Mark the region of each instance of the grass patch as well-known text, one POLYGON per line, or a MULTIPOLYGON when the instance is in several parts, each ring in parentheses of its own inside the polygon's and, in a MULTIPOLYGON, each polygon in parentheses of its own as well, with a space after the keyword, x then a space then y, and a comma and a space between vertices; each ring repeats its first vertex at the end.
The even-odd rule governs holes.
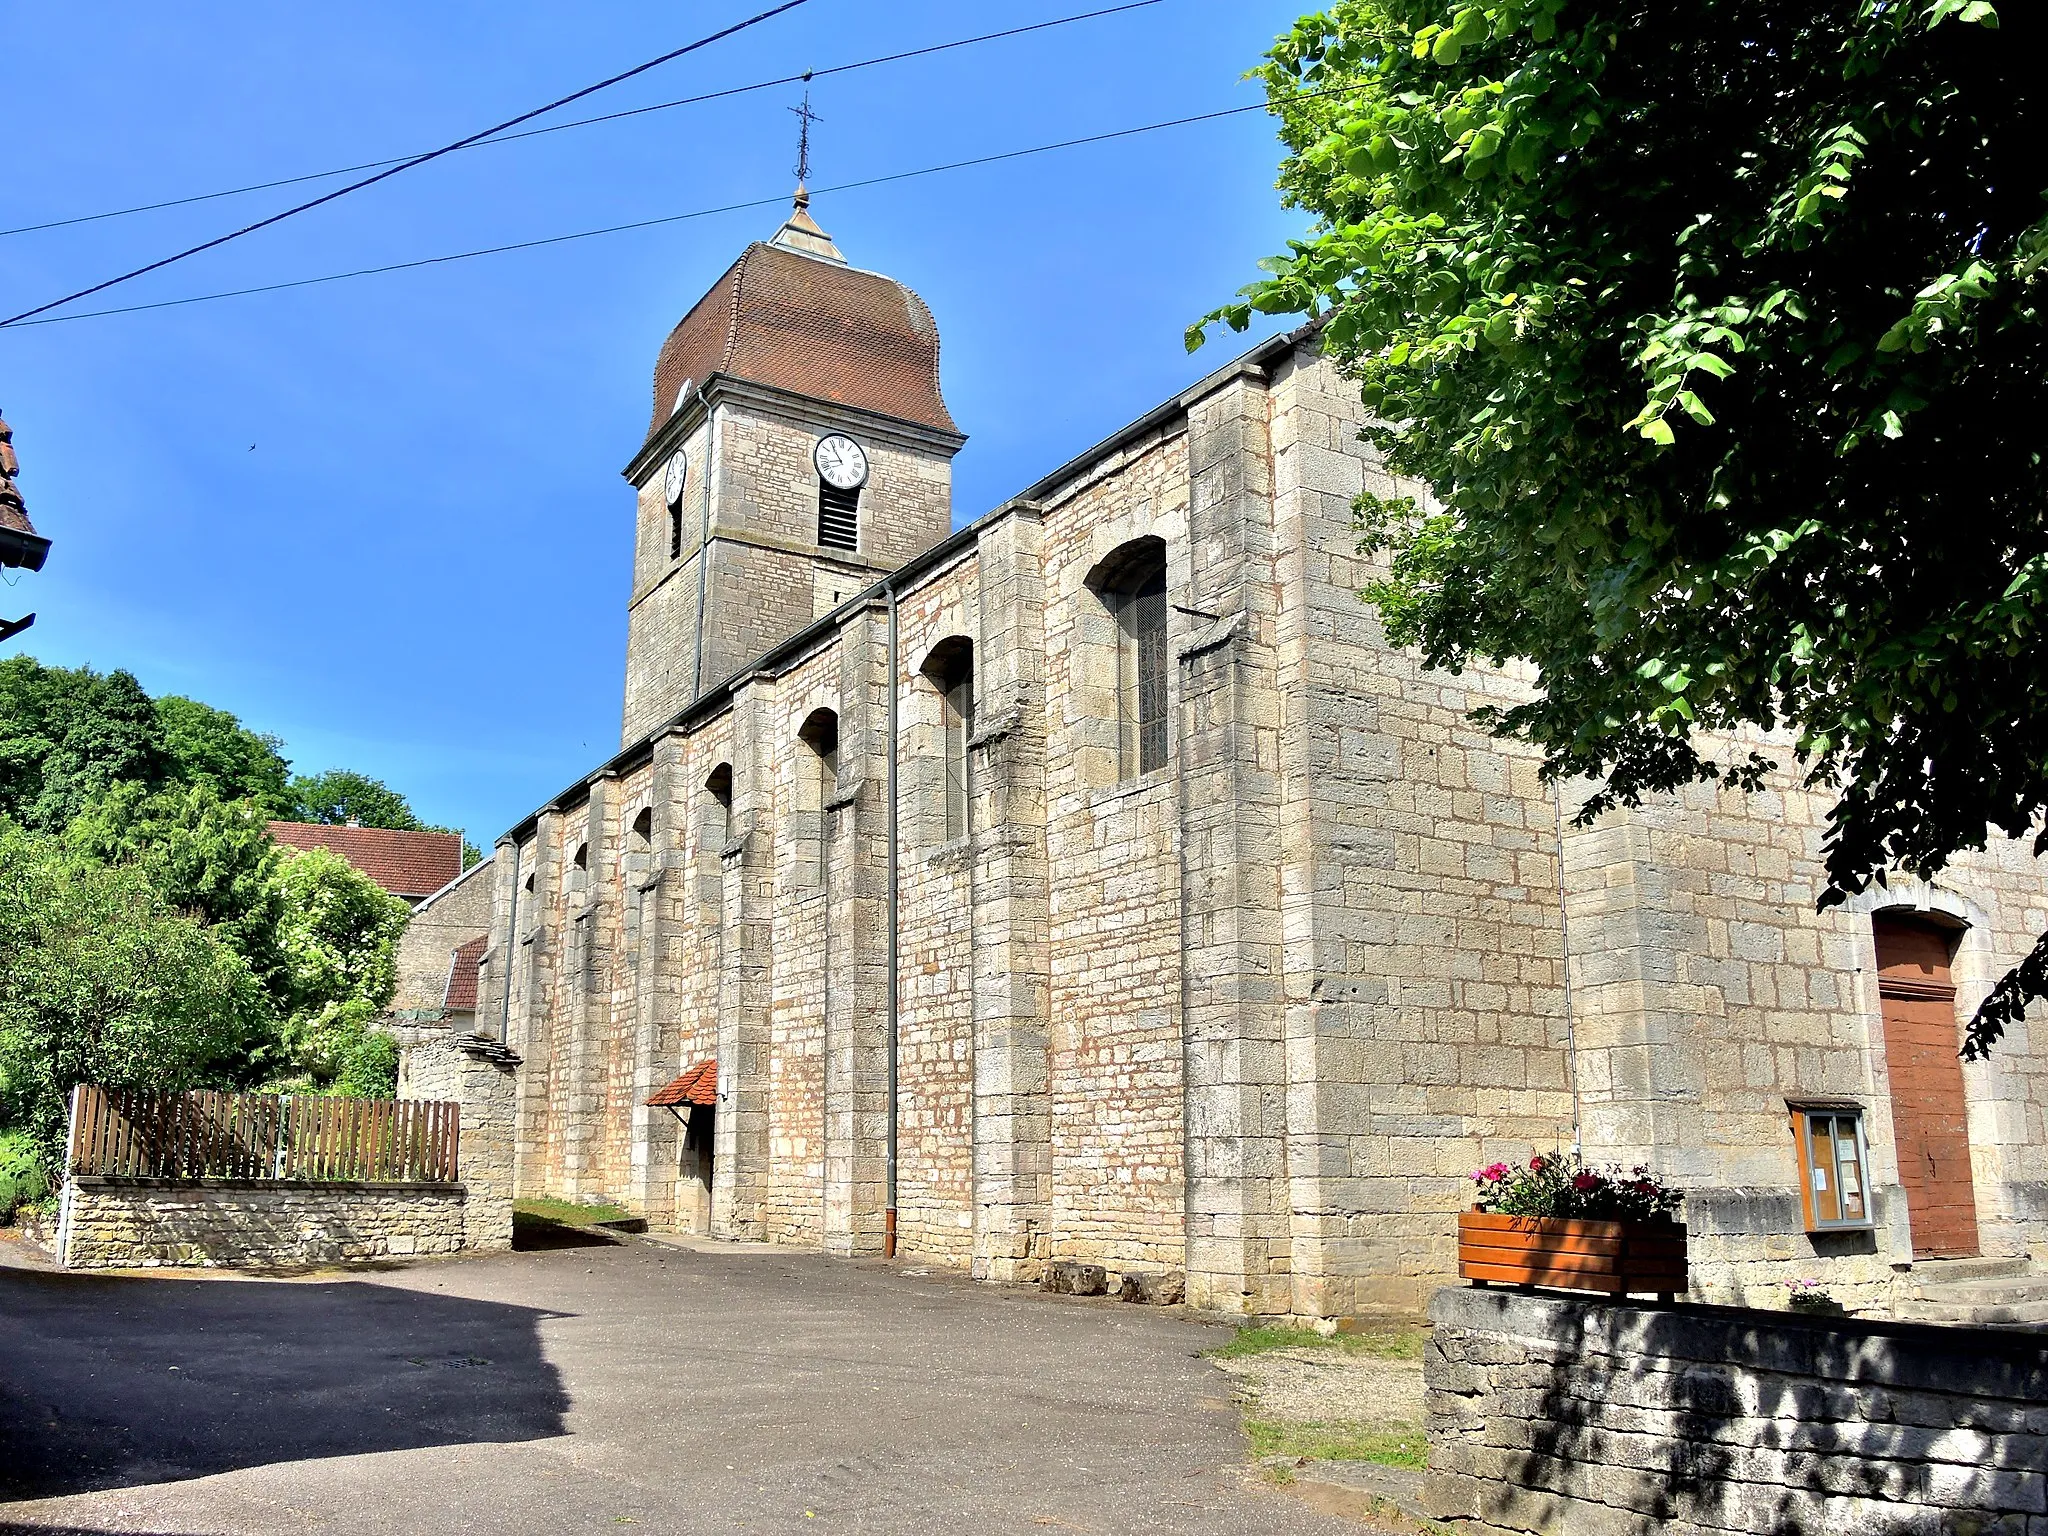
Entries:
POLYGON ((1356 1422, 1312 1422, 1247 1418, 1245 1426, 1254 1456, 1345 1462, 1369 1462, 1392 1467, 1420 1469, 1426 1466, 1426 1439, 1420 1428, 1396 1429, 1356 1422))
POLYGON ((627 1219, 631 1213, 621 1208, 606 1204, 583 1204, 540 1197, 519 1199, 514 1202, 514 1213, 569 1226, 590 1226, 601 1222, 627 1219))
POLYGON ((1315 1348, 1337 1349, 1345 1353, 1385 1359, 1420 1360, 1428 1330, 1420 1327, 1384 1327, 1326 1337, 1310 1328, 1286 1326, 1245 1326, 1227 1343, 1208 1352, 1212 1358, 1227 1359, 1240 1358, 1282 1349, 1315 1348))

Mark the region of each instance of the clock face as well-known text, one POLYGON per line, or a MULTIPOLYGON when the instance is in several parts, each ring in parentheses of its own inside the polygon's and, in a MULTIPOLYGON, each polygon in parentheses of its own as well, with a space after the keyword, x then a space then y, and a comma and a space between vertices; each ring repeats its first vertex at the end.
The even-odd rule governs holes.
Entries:
POLYGON ((821 477, 827 484, 842 490, 852 490, 864 484, 870 474, 866 453, 852 439, 840 434, 831 434, 818 441, 814 454, 814 461, 821 477))
POLYGON ((668 462, 664 476, 663 488, 667 503, 671 506, 678 504, 682 497, 687 475, 687 460, 685 452, 679 449, 668 462))

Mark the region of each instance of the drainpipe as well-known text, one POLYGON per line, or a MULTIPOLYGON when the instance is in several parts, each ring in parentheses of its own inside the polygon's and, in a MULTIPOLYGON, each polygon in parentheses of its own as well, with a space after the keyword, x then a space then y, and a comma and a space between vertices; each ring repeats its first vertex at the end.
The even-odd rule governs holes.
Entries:
POLYGON ((899 836, 898 751, 898 693, 899 639, 897 593, 893 580, 885 588, 887 596, 887 664, 888 670, 886 787, 887 795, 887 1086, 884 1257, 894 1258, 897 1250, 897 1218, 899 1106, 899 932, 898 850, 899 836))
POLYGON ((702 661, 708 581, 709 539, 710 513, 718 459, 718 414, 722 407, 713 406, 708 414, 706 462, 702 475, 703 489, 698 560, 699 570, 693 655, 693 678, 692 701, 701 697, 703 685, 702 661))
POLYGON ((515 836, 513 843, 511 898, 507 933, 502 949, 502 983, 500 1043, 509 1046, 509 1011, 514 959, 518 949, 518 913, 522 849, 515 836))

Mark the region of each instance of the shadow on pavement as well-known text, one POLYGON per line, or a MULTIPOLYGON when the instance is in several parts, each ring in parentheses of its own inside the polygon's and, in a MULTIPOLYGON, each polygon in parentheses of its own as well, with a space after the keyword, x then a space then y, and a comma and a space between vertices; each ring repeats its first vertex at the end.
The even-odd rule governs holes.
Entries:
POLYGON ((99 1277, 0 1269, 0 1499, 39 1498, 197 1477, 264 1464, 448 1444, 521 1441, 561 1435, 568 1400, 557 1372, 543 1357, 537 1325, 561 1313, 351 1281, 320 1283, 99 1277))
POLYGON ((525 1211, 515 1211, 513 1245, 516 1251, 544 1251, 560 1249, 619 1245, 622 1239, 612 1233, 591 1227, 575 1225, 525 1211))

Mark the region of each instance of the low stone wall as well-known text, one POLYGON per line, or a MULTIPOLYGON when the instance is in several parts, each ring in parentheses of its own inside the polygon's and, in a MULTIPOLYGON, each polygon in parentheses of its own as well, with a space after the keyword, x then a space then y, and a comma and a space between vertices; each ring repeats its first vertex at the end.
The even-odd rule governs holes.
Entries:
POLYGON ((58 1238, 59 1259, 69 1268, 244 1267, 323 1265, 456 1252, 464 1246, 466 1191, 463 1185, 211 1180, 195 1182, 79 1176, 69 1180, 62 1198, 58 1238))
POLYGON ((1979 1536, 2048 1536, 2048 1340, 2034 1334, 1824 1319, 1719 1307, 1662 1307, 1453 1287, 1435 1294, 1424 1367, 1430 1456, 1423 1501, 1431 1514, 1468 1536, 1647 1536, 1656 1533, 1768 1536, 1797 1532, 1891 1536, 1969 1532, 1979 1536))

